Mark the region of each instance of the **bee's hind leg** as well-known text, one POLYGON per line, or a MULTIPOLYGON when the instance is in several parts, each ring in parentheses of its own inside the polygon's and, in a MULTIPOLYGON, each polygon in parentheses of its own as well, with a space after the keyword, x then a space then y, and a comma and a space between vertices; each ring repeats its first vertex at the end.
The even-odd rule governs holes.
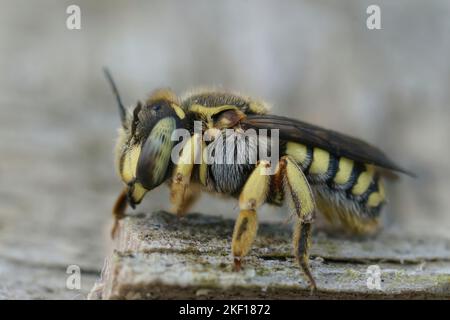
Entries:
POLYGON ((270 164, 266 161, 260 161, 246 182, 240 195, 239 202, 240 212, 235 224, 232 240, 232 252, 234 259, 234 267, 235 271, 239 271, 241 268, 241 259, 248 253, 255 238, 257 231, 258 224, 256 211, 266 200, 269 189, 270 181, 270 176, 265 174, 264 171, 270 164))
POLYGON ((112 211, 114 219, 114 223, 112 228, 111 231, 111 237, 114 239, 116 235, 119 223, 119 220, 123 219, 125 217, 125 213, 127 206, 127 188, 126 189, 125 187, 119 195, 115 203, 112 211))
POLYGON ((301 268, 308 279, 310 283, 310 287, 312 291, 316 291, 316 283, 310 269, 309 264, 309 251, 311 243, 312 222, 301 221, 299 218, 295 227, 293 240, 295 255, 301 268))
POLYGON ((301 268, 308 279, 312 290, 316 290, 316 284, 309 267, 309 252, 311 241, 312 224, 314 220, 315 210, 315 204, 313 194, 306 178, 300 167, 289 157, 283 157, 280 161, 281 170, 284 170, 285 184, 285 193, 288 200, 290 208, 295 212, 298 218, 295 227, 293 238, 294 254, 301 268))

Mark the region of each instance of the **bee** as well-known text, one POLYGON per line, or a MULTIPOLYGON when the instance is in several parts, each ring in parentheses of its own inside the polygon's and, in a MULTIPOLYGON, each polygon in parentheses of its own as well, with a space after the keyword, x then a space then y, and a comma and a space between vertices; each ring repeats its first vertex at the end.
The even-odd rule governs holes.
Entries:
POLYGON ((203 191, 221 194, 238 199, 240 211, 236 221, 232 237, 231 249, 234 269, 240 270, 242 261, 249 251, 257 233, 257 209, 266 203, 279 206, 286 202, 296 220, 293 235, 294 256, 313 290, 317 287, 309 265, 312 227, 318 210, 331 222, 340 224, 344 229, 357 234, 371 234, 378 230, 381 210, 386 201, 383 177, 393 172, 412 174, 394 163, 383 152, 361 140, 297 120, 270 114, 266 103, 242 95, 219 91, 199 91, 180 98, 169 89, 154 91, 145 102, 139 102, 129 110, 125 109, 115 84, 109 72, 104 70, 117 100, 121 122, 116 149, 116 168, 125 186, 113 206, 114 226, 112 230, 113 237, 117 230, 118 221, 124 217, 128 204, 133 208, 141 202, 146 193, 166 182, 170 189, 170 200, 173 206, 172 211, 182 217, 203 191), (277 133, 276 150, 268 153, 277 155, 272 175, 263 173, 270 165, 266 158, 257 156, 255 161, 238 153, 243 146, 268 151, 268 143, 274 140, 272 134, 256 147, 254 140, 243 139, 243 143, 233 145, 217 144, 221 137, 226 137, 230 129, 240 135, 250 129, 257 130, 259 138, 261 130, 270 130, 277 133), (181 161, 175 164, 171 156, 176 145, 172 135, 178 129, 188 131, 188 138, 178 153, 181 160, 197 153, 203 154, 212 146, 226 155, 239 156, 240 162, 232 163, 181 161), (198 139, 203 133, 212 132, 210 139, 198 139), (200 123, 200 131, 195 131, 195 122, 200 123))

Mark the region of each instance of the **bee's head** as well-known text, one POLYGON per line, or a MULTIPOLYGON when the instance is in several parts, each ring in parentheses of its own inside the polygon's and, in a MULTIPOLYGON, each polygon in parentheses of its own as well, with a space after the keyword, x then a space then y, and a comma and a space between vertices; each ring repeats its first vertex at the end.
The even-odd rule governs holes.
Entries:
POLYGON ((144 103, 138 102, 135 107, 126 111, 122 104, 114 84, 106 71, 107 76, 111 83, 119 104, 119 112, 122 125, 119 131, 119 136, 116 147, 116 167, 121 178, 128 187, 128 201, 132 207, 140 203, 146 192, 155 188, 165 181, 170 173, 171 153, 174 142, 171 138, 173 131, 178 128, 182 127, 185 114, 181 107, 175 94, 169 90, 157 90, 144 103))

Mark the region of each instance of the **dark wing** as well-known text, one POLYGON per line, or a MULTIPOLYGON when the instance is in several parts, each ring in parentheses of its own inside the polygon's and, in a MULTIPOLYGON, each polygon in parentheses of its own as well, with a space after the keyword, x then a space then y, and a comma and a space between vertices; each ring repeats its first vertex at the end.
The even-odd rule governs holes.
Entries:
POLYGON ((244 129, 252 128, 257 129, 279 129, 280 140, 298 142, 313 147, 317 147, 328 151, 338 157, 346 157, 355 161, 364 163, 373 164, 380 167, 414 176, 412 173, 398 166, 391 160, 380 150, 361 140, 330 130, 326 129, 300 121, 284 117, 273 115, 248 115, 245 119, 241 120, 241 124, 244 129))

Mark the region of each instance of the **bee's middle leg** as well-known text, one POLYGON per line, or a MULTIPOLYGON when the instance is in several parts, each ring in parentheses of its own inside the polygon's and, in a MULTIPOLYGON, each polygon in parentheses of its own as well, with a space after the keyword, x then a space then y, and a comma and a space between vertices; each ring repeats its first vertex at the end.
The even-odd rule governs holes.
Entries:
POLYGON ((249 251, 256 235, 258 226, 256 209, 266 201, 270 183, 270 176, 262 173, 270 164, 266 161, 261 161, 254 170, 246 182, 240 195, 239 202, 240 212, 235 224, 232 240, 232 252, 234 259, 234 269, 238 272, 241 268, 241 260, 249 251))

